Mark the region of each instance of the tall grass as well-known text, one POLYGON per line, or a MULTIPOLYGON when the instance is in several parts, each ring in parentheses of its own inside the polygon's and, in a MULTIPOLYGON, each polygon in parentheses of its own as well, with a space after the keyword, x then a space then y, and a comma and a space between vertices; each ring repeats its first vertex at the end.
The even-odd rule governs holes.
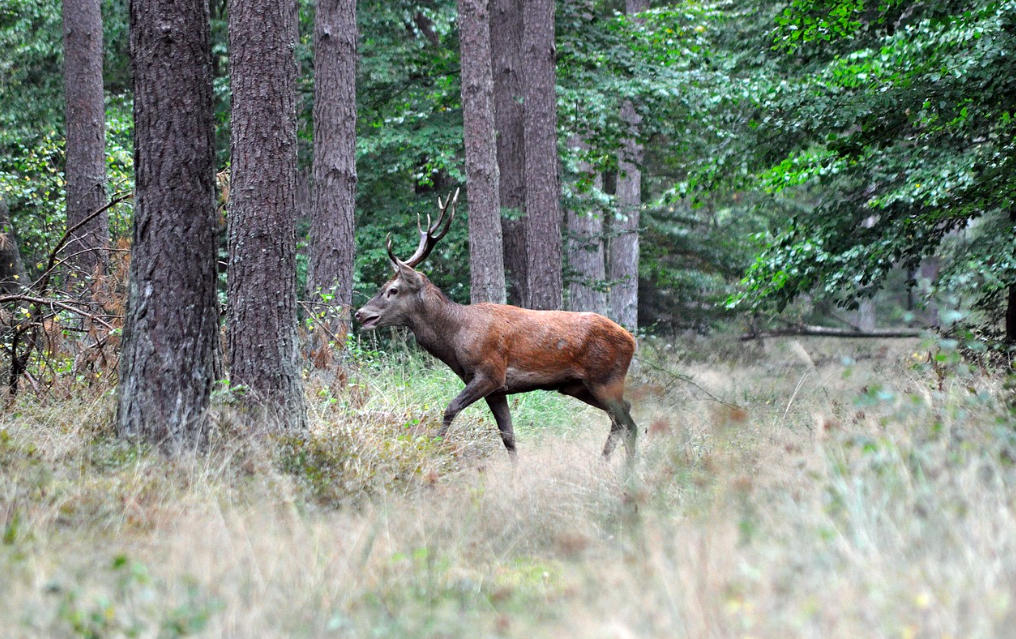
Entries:
POLYGON ((445 442, 431 439, 445 404, 461 387, 449 372, 412 353, 367 354, 347 378, 308 384, 314 427, 304 436, 251 436, 225 396, 219 398, 217 431, 211 451, 169 459, 112 437, 110 397, 47 402, 23 398, 0 422, 0 637, 702 637, 1011 637, 1016 606, 1016 519, 1013 506, 1016 437, 1001 377, 966 364, 951 352, 916 341, 879 344, 823 341, 769 342, 764 349, 715 341, 672 347, 643 345, 631 389, 635 419, 646 429, 633 481, 622 471, 622 454, 609 464, 597 459, 609 427, 605 415, 558 395, 530 393, 514 405, 520 452, 517 468, 509 463, 485 406, 465 411, 445 442))

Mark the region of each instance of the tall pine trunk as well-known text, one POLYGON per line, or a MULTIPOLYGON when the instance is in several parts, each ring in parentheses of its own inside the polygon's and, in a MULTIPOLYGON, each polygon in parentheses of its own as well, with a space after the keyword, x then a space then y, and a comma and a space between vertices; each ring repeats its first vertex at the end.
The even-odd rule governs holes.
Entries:
MULTIPOLYGON (((73 227, 106 204, 106 171, 104 145, 105 116, 102 67, 103 61, 103 33, 99 0, 64 0, 62 7, 63 15, 65 105, 66 131, 66 215, 68 228, 73 227)), ((64 248, 69 285, 95 274, 97 267, 105 264, 109 237, 108 217, 104 212, 81 227, 64 248)))
POLYGON ((126 319, 120 365, 118 434, 170 445, 201 440, 205 431, 207 410, 219 360, 218 317, 216 301, 214 134, 208 0, 179 0, 169 5, 159 0, 130 0, 130 41, 134 88, 135 199, 133 244, 126 319))
POLYGON ((357 43, 356 0, 318 0, 316 12, 315 37, 315 78, 313 187, 309 255, 308 290, 313 294, 319 291, 333 295, 327 304, 341 315, 341 320, 332 323, 331 329, 339 338, 347 332, 352 298, 355 244, 356 140, 356 97, 355 90, 357 43))
POLYGON ((296 4, 290 0, 230 0, 229 23, 232 105, 231 195, 228 220, 227 335, 231 385, 246 387, 248 406, 264 409, 265 417, 282 427, 303 428, 307 422, 298 352, 295 280, 296 152, 296 63, 297 21, 296 4))
POLYGON ((526 4, 523 20, 523 52, 526 72, 522 74, 524 106, 525 200, 525 219, 527 258, 527 286, 525 306, 535 309, 560 309, 562 305, 562 245, 559 168, 557 147, 555 13, 553 0, 530 0, 526 4))
POLYGON ((487 9, 488 0, 458 0, 461 53, 461 86, 463 110, 465 155, 468 184, 471 299, 473 303, 486 302, 505 303, 505 286, 496 138, 494 122, 490 32, 487 9))
MULTIPOLYGON (((626 101, 622 108, 621 117, 627 123, 630 137, 624 141, 618 158, 619 166, 616 189, 618 215, 611 228, 611 239, 608 246, 607 275, 612 284, 609 297, 611 318, 629 330, 637 330, 638 318, 639 226, 641 202, 641 177, 642 149, 637 140, 640 117, 631 103, 626 101)), ((626 0, 626 13, 630 16, 648 9, 648 0, 626 0)))
MULTIPOLYGON (((578 210, 570 209, 566 212, 567 234, 565 243, 568 267, 571 277, 568 283, 568 310, 606 313, 606 294, 599 288, 606 278, 603 242, 603 213, 591 205, 592 197, 582 197, 578 210)), ((588 162, 580 161, 579 166, 580 178, 591 178, 592 196, 602 190, 602 175, 594 170, 588 162)), ((570 141, 570 147, 580 150, 587 148, 585 141, 575 135, 570 141)))
POLYGON ((497 157, 499 172, 499 194, 502 213, 503 251, 504 266, 508 277, 507 298, 510 304, 523 305, 527 288, 527 257, 524 215, 525 201, 524 109, 522 103, 522 81, 521 77, 523 18, 523 0, 491 0, 490 21, 491 57, 494 92, 493 99, 497 137, 497 157))
POLYGON ((5 199, 0 194, 0 292, 7 294, 19 294, 28 283, 25 269, 10 216, 10 211, 5 199))
POLYGON ((1016 283, 1009 286, 1007 293, 1007 306, 1005 318, 1005 338, 1008 343, 1016 343, 1016 283))

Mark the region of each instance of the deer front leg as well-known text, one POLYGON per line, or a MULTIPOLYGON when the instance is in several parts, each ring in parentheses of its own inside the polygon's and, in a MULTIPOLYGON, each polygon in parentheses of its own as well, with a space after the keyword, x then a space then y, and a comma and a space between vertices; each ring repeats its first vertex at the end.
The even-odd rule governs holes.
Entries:
POLYGON ((513 462, 517 459, 512 420, 508 403, 507 396, 503 393, 494 393, 489 395, 485 398, 488 405, 495 418, 502 440, 513 462))
POLYGON ((487 375, 476 374, 466 386, 450 403, 444 412, 443 423, 437 435, 439 437, 444 437, 458 413, 470 405, 499 389, 503 384, 497 382, 487 375))

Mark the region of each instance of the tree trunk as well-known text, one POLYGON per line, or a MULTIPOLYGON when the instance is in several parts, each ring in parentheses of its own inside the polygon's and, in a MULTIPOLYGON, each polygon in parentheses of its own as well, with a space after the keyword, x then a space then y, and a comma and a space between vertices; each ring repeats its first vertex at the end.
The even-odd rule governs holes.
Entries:
POLYGON ((1007 308, 1005 318, 1005 338, 1008 343, 1016 343, 1016 284, 1011 284, 1008 289, 1007 300, 1007 308))
MULTIPOLYGON (((103 59, 103 33, 99 0, 64 0, 62 7, 63 17, 66 138, 66 221, 69 229, 106 204, 106 171, 104 147, 104 129, 105 117, 102 69, 103 59)), ((96 274, 96 268, 105 265, 109 234, 108 217, 104 212, 77 231, 64 250, 69 285, 96 274)))
POLYGON ((355 90, 357 43, 356 0, 319 0, 316 11, 315 44, 314 158, 313 207, 311 217, 308 287, 313 302, 323 301, 316 293, 328 293, 334 296, 327 302, 331 314, 339 314, 337 321, 330 322, 330 331, 343 338, 348 328, 352 296, 355 243, 356 141, 356 111, 355 90))
POLYGON ((15 294, 21 292, 22 288, 28 284, 26 273, 11 220, 8 206, 5 199, 0 195, 0 292, 7 294, 15 294))
POLYGON ((207 410, 219 359, 218 318, 216 301, 214 133, 208 0, 180 0, 170 5, 158 0, 132 0, 130 4, 130 36, 134 89, 134 133, 136 184, 134 211, 134 235, 128 292, 128 304, 120 364, 118 431, 121 436, 138 437, 169 445, 202 440, 205 431, 207 410))
MULTIPOLYGON (((642 149, 636 140, 641 119, 631 103, 625 102, 620 116, 628 125, 631 137, 623 142, 620 154, 616 190, 618 217, 612 225, 611 239, 608 248, 607 275, 612 284, 610 290, 610 317, 629 330, 636 330, 638 325, 639 222, 641 203, 641 177, 642 149)), ((626 0, 626 12, 629 16, 648 9, 648 0, 626 0)))
MULTIPOLYGON (((618 208, 618 215, 612 223, 610 241, 608 247, 608 278, 611 282, 610 295, 610 318, 631 331, 637 329, 639 242, 638 230, 641 201, 641 173, 639 167, 641 160, 641 148, 633 139, 625 140, 620 156, 615 198, 618 208)), ((639 122, 639 117, 630 103, 626 103, 622 111, 622 116, 631 126, 634 132, 639 122)))
POLYGON ((505 286, 496 140, 494 122, 490 32, 487 12, 488 0, 458 0, 461 54, 461 86, 463 110, 465 157, 468 183, 471 303, 490 302, 503 304, 505 300, 505 286))
MULTIPOLYGON (((1016 343, 1016 283, 1009 285, 1007 296, 1007 307, 1005 317, 1005 338, 1008 343, 1016 343)), ((1016 206, 1009 211, 1009 219, 1012 224, 1016 225, 1016 206)))
POLYGON ((281 427, 306 427, 306 412, 298 354, 295 280, 296 150, 296 66, 294 50, 297 40, 296 4, 287 0, 230 0, 229 23, 232 104, 231 197, 228 222, 227 333, 231 384, 246 387, 248 406, 265 409, 264 417, 281 427))
MULTIPOLYGON (((588 311, 605 314, 607 305, 605 292, 599 289, 606 277, 603 243, 603 212, 587 206, 580 210, 568 210, 566 216, 567 228, 566 251, 568 266, 571 278, 568 284, 568 310, 577 311, 588 311)), ((602 190, 602 175, 595 173, 589 163, 582 161, 579 165, 580 177, 592 174, 592 189, 594 194, 602 190)), ((588 148, 585 141, 575 135, 570 142, 572 147, 578 149, 588 148)))
POLYGON ((562 246, 559 169, 557 139, 554 0, 530 0, 526 5, 523 21, 523 49, 526 71, 522 76, 524 103, 525 198, 528 290, 525 306, 535 309, 560 309, 562 305, 562 246))
POLYGON ((871 332, 875 330, 876 326, 876 305, 873 299, 867 298, 860 301, 857 313, 857 327, 860 331, 867 332, 871 332))
POLYGON ((522 60, 523 7, 522 0, 491 0, 490 31, 492 70, 494 79, 494 95, 493 99, 497 137, 497 157, 499 172, 499 192, 502 220, 504 268, 507 272, 507 297, 510 304, 523 305, 527 288, 527 257, 524 215, 525 201, 524 109, 522 103, 522 83, 520 71, 522 60))

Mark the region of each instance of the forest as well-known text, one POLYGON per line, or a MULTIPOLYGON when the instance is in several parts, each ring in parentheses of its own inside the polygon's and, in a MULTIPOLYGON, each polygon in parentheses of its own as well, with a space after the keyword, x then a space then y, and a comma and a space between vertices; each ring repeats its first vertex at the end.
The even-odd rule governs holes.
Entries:
POLYGON ((1016 0, 557 0, 3 0, 0 20, 0 637, 731 637, 1007 637, 1016 614, 1016 170, 1016 0))

